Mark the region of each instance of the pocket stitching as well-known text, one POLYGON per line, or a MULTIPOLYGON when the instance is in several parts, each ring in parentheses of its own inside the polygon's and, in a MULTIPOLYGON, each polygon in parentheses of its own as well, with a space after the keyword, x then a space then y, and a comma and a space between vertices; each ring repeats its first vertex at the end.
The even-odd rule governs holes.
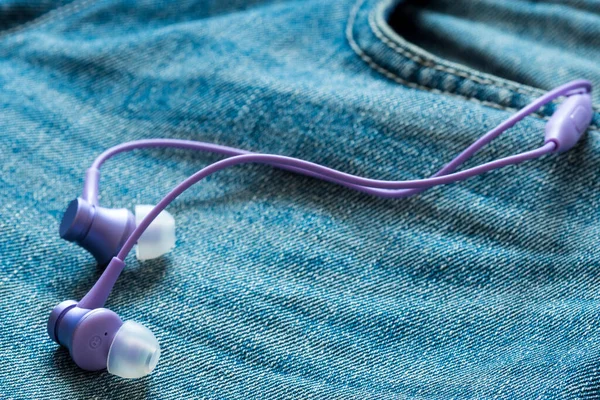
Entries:
MULTIPOLYGON (((346 38, 353 51, 357 55, 372 69, 399 84, 413 88, 418 89, 437 94, 443 94, 469 101, 482 105, 501 110, 517 113, 518 109, 501 105, 497 103, 488 101, 480 100, 474 97, 469 97, 452 92, 433 88, 407 81, 397 74, 374 61, 373 58, 366 54, 365 52, 356 41, 354 37, 354 27, 357 15, 366 0, 357 0, 351 9, 346 24, 346 38)), ((543 115, 538 111, 531 114, 531 116, 544 120, 549 120, 551 117, 543 115)), ((599 126, 590 123, 589 129, 600 130, 599 126)), ((496 86, 493 81, 492 85, 496 86)))
MULTIPOLYGON (((354 26, 357 15, 365 0, 357 0, 354 5, 350 13, 347 23, 346 34, 346 38, 354 52, 371 68, 390 79, 400 84, 413 88, 419 89, 437 94, 444 94, 492 107, 497 109, 515 112, 517 109, 501 105, 497 103, 481 100, 474 97, 469 97, 452 92, 433 88, 405 80, 399 75, 375 62, 358 44, 354 38, 354 26)), ((535 114, 544 120, 549 118, 540 114, 535 114)))
MULTIPOLYGON (((478 71, 468 72, 437 63, 445 61, 438 58, 437 62, 416 53, 396 42, 382 29, 381 20, 375 18, 375 8, 370 13, 368 20, 371 30, 376 37, 388 47, 395 52, 427 68, 431 68, 477 82, 477 83, 496 86, 514 91, 521 94, 537 97, 545 93, 541 89, 530 87, 525 87, 515 82, 507 82, 484 77, 481 75, 477 76, 478 71)), ((596 112, 600 111, 600 105, 591 105, 596 112)), ((378 5, 379 8, 386 0, 382 0, 378 5)))
POLYGON ((381 40, 388 47, 395 52, 425 67, 431 68, 477 82, 481 84, 492 85, 511 90, 529 96, 539 96, 543 91, 533 88, 523 88, 508 82, 497 81, 470 73, 465 71, 461 71, 455 68, 446 66, 435 62, 411 51, 392 41, 387 34, 383 32, 380 25, 380 21, 375 23, 375 10, 371 11, 368 19, 370 28, 377 38, 381 40))

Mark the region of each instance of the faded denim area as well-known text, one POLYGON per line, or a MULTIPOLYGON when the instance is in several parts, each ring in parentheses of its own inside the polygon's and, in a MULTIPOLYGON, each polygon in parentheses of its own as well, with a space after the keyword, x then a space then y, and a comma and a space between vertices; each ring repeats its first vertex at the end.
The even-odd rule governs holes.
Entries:
MULTIPOLYGON (((277 398, 433 399, 468 398, 571 399, 600 397, 600 219, 600 114, 580 144, 568 153, 550 156, 402 200, 384 200, 263 166, 242 166, 218 173, 182 196, 169 209, 177 219, 177 247, 163 259, 141 263, 132 256, 107 305, 125 320, 136 320, 154 331, 164 350, 156 372, 140 380, 127 381, 104 372, 92 373, 78 369, 67 354, 46 336, 46 321, 53 306, 66 299, 80 299, 101 272, 87 252, 58 238, 58 224, 68 201, 80 194, 85 169, 105 148, 133 139, 160 137, 192 139, 299 157, 364 176, 385 179, 409 179, 430 175, 469 143, 547 89, 580 77, 600 84, 599 1, 439 1, 402 3, 386 0, 228 1, 75 1, 71 3, 2 0, 0 8, 0 152, 0 399, 277 398)), ((120 155, 106 164, 101 181, 101 205, 133 209, 135 204, 154 204, 177 183, 218 157, 209 155, 153 150, 120 155)), ((555 107, 550 106, 514 127, 478 155, 470 165, 541 145, 545 120, 555 107)))

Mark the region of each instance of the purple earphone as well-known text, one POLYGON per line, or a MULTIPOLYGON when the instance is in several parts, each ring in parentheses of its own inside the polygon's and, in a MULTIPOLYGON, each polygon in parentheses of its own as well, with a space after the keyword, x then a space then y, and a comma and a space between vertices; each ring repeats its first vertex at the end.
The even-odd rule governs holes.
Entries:
POLYGON ((69 204, 60 226, 60 237, 75 242, 89 251, 100 264, 108 264, 103 274, 85 296, 78 302, 70 300, 62 302, 52 310, 47 327, 48 333, 52 340, 68 348, 75 363, 83 369, 94 371, 106 368, 111 373, 126 378, 137 378, 149 374, 157 364, 160 354, 160 347, 154 335, 146 327, 131 321, 123 322, 115 313, 103 307, 116 281, 125 265, 123 261, 137 242, 138 258, 145 259, 157 257, 170 250, 175 245, 174 220, 164 209, 181 193, 210 174, 231 166, 244 163, 261 163, 339 184, 349 188, 382 197, 395 198, 407 197, 438 185, 455 182, 496 169, 540 157, 551 152, 565 152, 573 147, 588 127, 592 118, 591 83, 584 80, 577 80, 556 88, 537 99, 480 138, 430 178, 405 181, 386 181, 369 179, 348 174, 300 159, 275 155, 254 153, 243 150, 201 142, 166 139, 154 139, 129 142, 114 147, 101 154, 86 172, 83 195, 69 204), (106 160, 119 153, 135 149, 154 147, 171 147, 219 153, 228 157, 201 170, 180 183, 155 206, 136 206, 136 218, 127 209, 109 209, 98 206, 99 169, 106 160), (546 124, 545 144, 537 149, 497 160, 458 172, 453 172, 481 148, 522 119, 561 96, 567 97, 546 124))

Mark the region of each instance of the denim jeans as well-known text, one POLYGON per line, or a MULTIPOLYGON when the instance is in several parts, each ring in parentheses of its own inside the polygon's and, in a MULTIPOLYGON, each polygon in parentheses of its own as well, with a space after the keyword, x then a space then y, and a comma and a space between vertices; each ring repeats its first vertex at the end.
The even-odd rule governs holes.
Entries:
MULTIPOLYGON (((518 399, 597 398, 600 394, 600 249, 600 115, 597 111, 585 137, 573 150, 399 200, 381 199, 265 166, 241 166, 216 174, 179 198, 169 209, 177 221, 177 248, 159 260, 140 262, 131 257, 107 304, 125 320, 136 320, 154 331, 164 351, 156 371, 143 379, 127 381, 104 372, 84 372, 44 332, 51 307, 66 299, 79 300, 102 272, 88 253, 58 237, 58 224, 68 201, 80 194, 85 170, 102 150, 128 140, 157 137, 184 138, 303 158, 351 173, 382 179, 410 179, 430 175, 475 139, 546 90, 579 77, 600 84, 600 5, 597 1, 435 0, 426 2, 381 0, 181 0, 174 2, 139 0, 4 0, 0 2, 0 313, 0 399, 286 398, 425 399, 476 398, 518 399)), ((155 204, 177 183, 219 157, 178 150, 150 150, 119 155, 104 166, 101 184, 101 205, 133 209, 135 204, 155 204)), ((522 121, 480 153, 469 165, 537 147, 542 142, 545 123, 555 104, 522 121)))

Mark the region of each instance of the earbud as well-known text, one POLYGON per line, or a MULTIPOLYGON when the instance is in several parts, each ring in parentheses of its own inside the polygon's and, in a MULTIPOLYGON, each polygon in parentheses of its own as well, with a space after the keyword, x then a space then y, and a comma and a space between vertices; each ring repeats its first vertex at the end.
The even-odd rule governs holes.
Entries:
POLYGON ((133 321, 125 321, 115 335, 107 357, 107 369, 109 373, 125 378, 137 378, 142 377, 152 372, 159 360, 160 356, 160 347, 155 337, 151 331, 142 325, 133 321))
POLYGON ((78 307, 78 303, 71 300, 60 303, 52 310, 47 327, 48 333, 51 339, 69 349, 70 354, 75 363, 84 370, 95 371, 107 369, 109 373, 125 378, 139 378, 151 373, 157 364, 160 356, 160 347, 156 338, 151 331, 142 325, 131 321, 123 322, 116 313, 104 308, 88 309, 78 307))
MULTIPOLYGON (((59 230, 60 236, 64 239, 76 243, 90 252, 100 265, 105 265, 119 252, 125 242, 136 226, 153 207, 145 205, 136 207, 136 217, 126 209, 111 209, 93 205, 80 197, 70 202, 64 214, 59 230)), ((139 240, 137 253, 139 259, 144 260, 158 257, 169 251, 175 244, 175 223, 173 217, 167 211, 163 211, 147 229, 139 240)))
MULTIPOLYGON (((171 214, 163 210, 152 222, 137 241, 136 256, 139 260, 146 260, 156 258, 170 251, 175 245, 175 220, 171 214)), ((139 225, 142 221, 152 210, 155 207, 151 205, 137 205, 135 208, 135 219, 136 225, 139 225)))

